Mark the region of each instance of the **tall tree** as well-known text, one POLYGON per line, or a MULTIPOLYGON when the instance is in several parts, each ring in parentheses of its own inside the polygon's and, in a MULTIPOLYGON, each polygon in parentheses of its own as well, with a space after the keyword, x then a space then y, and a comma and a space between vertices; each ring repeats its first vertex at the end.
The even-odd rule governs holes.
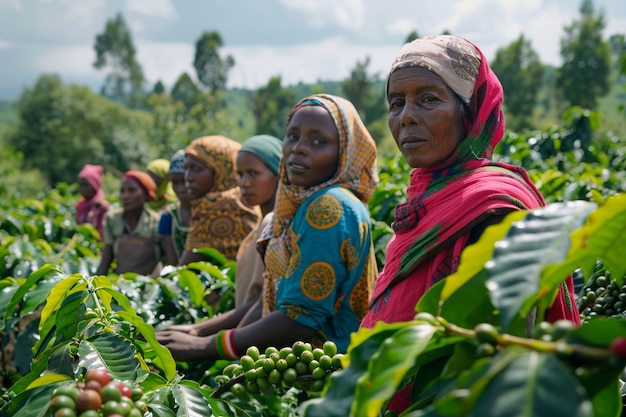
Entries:
POLYGON ((405 43, 409 43, 416 39, 420 37, 417 31, 413 30, 414 31, 410 32, 405 41, 405 43))
POLYGON ((146 133, 151 123, 151 116, 144 112, 130 110, 126 107, 95 94, 86 87, 74 85, 65 86, 57 75, 42 75, 32 89, 26 89, 18 101, 18 124, 8 141, 14 148, 25 156, 24 168, 38 168, 53 186, 59 181, 74 182, 79 168, 86 163, 96 163, 114 167, 122 172, 134 164, 145 165, 155 154, 146 133))
POLYGON ((144 77, 141 67, 136 59, 136 53, 131 34, 121 14, 119 12, 114 19, 108 20, 103 33, 97 35, 95 44, 96 60, 93 65, 97 69, 108 67, 110 71, 102 88, 102 94, 112 99, 124 102, 132 106, 138 106, 141 100, 144 77))
POLYGON ((518 39, 506 47, 497 50, 495 59, 490 65, 500 80, 504 90, 505 98, 504 102, 507 110, 507 124, 516 131, 527 127, 537 101, 538 93, 541 87, 544 68, 537 53, 533 48, 529 40, 520 35, 518 39))
POLYGON ((222 38, 218 32, 213 31, 203 33, 196 43, 195 55, 193 64, 196 71, 198 80, 206 87, 213 91, 220 89, 225 89, 227 82, 229 70, 233 67, 235 63, 234 58, 230 55, 224 58, 220 57, 219 50, 223 45, 222 38))
POLYGON ((602 12, 595 13, 592 0, 583 0, 580 9, 580 19, 565 27, 565 36, 561 41, 561 55, 563 59, 563 63, 557 75, 556 84, 557 88, 570 105, 575 105, 590 109, 596 109, 598 99, 608 93, 610 86, 610 47, 608 42, 603 39, 602 32, 605 27, 604 16, 602 12))
POLYGON ((250 97, 253 115, 256 123, 256 133, 263 134, 270 134, 280 138, 284 137, 287 117, 296 100, 294 93, 290 90, 282 88, 280 75, 271 78, 266 86, 260 88, 253 94, 250 97))
POLYGON ((370 56, 363 61, 357 61, 356 65, 351 71, 350 77, 342 82, 341 87, 344 96, 353 103, 365 123, 369 123, 386 113, 384 93, 376 89, 376 92, 373 87, 379 80, 378 74, 368 75, 368 69, 370 62, 370 56))
POLYGON ((185 71, 178 79, 174 85, 172 89, 172 99, 183 102, 186 108, 190 108, 201 100, 201 91, 195 83, 185 71))

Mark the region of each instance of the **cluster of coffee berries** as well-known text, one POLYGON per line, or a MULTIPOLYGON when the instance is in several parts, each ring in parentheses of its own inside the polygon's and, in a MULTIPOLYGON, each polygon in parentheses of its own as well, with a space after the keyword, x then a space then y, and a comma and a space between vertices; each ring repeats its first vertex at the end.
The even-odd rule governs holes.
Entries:
POLYGON ((215 379, 217 383, 227 387, 232 393, 241 398, 247 398, 248 394, 260 393, 267 395, 273 394, 278 389, 287 389, 292 387, 313 393, 321 391, 332 372, 342 368, 341 359, 343 354, 337 352, 337 348, 334 342, 326 341, 321 348, 313 348, 310 343, 297 341, 290 347, 285 347, 280 350, 274 347, 268 347, 262 354, 256 346, 250 346, 237 363, 228 364, 215 379))
POLYGON ((496 352, 498 347, 498 337, 500 333, 496 327, 489 323, 480 323, 474 327, 475 337, 477 344, 476 355, 479 357, 493 356, 496 352))
POLYGON ((584 318, 590 318, 596 316, 605 316, 626 315, 626 283, 620 285, 615 279, 611 279, 610 274, 602 274, 604 275, 592 276, 583 288, 581 296, 578 303, 579 307, 579 311, 584 318))
POLYGON ((113 380, 107 370, 103 368, 93 368, 88 370, 83 381, 72 381, 59 386, 53 391, 48 408, 48 416, 53 417, 142 417, 147 410, 147 405, 145 401, 143 390, 140 386, 131 386, 121 381, 113 380))

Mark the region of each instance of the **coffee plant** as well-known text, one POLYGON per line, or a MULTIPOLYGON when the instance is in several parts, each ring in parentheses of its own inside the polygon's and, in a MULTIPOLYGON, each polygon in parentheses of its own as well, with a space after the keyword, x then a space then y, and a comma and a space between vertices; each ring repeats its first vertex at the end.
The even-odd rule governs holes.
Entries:
MULTIPOLYGON (((73 224, 71 187, 62 186, 42 198, 0 201, 0 335, 1 359, 0 416, 47 417, 59 415, 136 417, 209 416, 277 416, 281 417, 392 416, 386 405, 396 390, 410 385, 413 404, 401 417, 467 416, 616 417, 624 414, 626 351, 626 323, 623 298, 626 281, 626 160, 622 143, 611 136, 592 145, 577 139, 579 122, 527 136, 508 133, 498 152, 498 159, 525 166, 549 203, 544 209, 509 214, 501 224, 488 228, 479 241, 464 251, 458 271, 430 289, 416 307, 414 320, 355 331, 347 352, 337 352, 332 343, 314 348, 305 342, 259 350, 253 346, 237 361, 177 362, 155 339, 155 330, 174 324, 197 322, 232 307, 234 265, 210 249, 203 250, 212 261, 167 268, 154 279, 133 274, 94 276, 100 247, 93 227, 73 224), (546 323, 542 318, 564 276, 574 275, 581 327, 565 322, 546 323), (537 318, 531 330, 526 319, 533 311, 537 318)), ((379 163, 381 182, 369 203, 378 265, 382 267, 395 205, 406 198, 409 168, 396 154, 379 163)), ((569 117, 590 117, 574 112, 569 117)))

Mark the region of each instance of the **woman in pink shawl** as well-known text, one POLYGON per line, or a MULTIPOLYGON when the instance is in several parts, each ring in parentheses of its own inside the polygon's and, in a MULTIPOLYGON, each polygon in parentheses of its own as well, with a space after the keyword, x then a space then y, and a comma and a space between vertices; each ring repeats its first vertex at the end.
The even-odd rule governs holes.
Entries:
MULTIPOLYGON (((388 125, 398 147, 412 169, 407 202, 396 206, 393 225, 394 235, 387 248, 385 265, 378 278, 371 299, 370 308, 362 323, 362 327, 372 327, 379 321, 389 323, 412 320, 416 304, 431 286, 457 270, 462 250, 477 239, 488 225, 497 223, 511 211, 539 208, 545 205, 544 199, 522 168, 491 161, 492 150, 504 135, 504 117, 501 109, 503 94, 501 85, 481 51, 467 40, 454 36, 443 35, 418 39, 403 46, 393 62, 387 81, 387 98, 389 106, 388 125)), ((545 320, 569 319, 578 325, 580 321, 574 301, 573 285, 571 277, 564 283, 545 320)), ((410 405, 410 389, 404 389, 393 398, 389 408, 399 413, 410 405)))
POLYGON ((101 188, 103 173, 103 167, 99 165, 94 165, 86 164, 78 175, 79 191, 82 196, 75 206, 75 215, 77 223, 89 223, 93 225, 100 234, 100 241, 102 241, 103 231, 103 221, 109 205, 101 188))

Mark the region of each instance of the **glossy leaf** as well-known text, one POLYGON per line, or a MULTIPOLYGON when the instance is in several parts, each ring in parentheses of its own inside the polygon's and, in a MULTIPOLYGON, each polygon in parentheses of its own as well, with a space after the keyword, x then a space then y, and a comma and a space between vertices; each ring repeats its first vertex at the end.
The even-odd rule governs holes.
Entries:
POLYGON ((178 280, 179 284, 184 290, 188 292, 190 298, 194 305, 199 306, 204 305, 205 291, 204 286, 196 274, 192 271, 188 269, 184 269, 179 271, 178 276, 178 280))
MULTIPOLYGON (((584 226, 572 233, 572 246, 570 250, 569 257, 579 261, 587 276, 591 274, 597 258, 601 258, 607 269, 611 271, 615 277, 621 277, 626 275, 626 264, 624 260, 626 256, 626 193, 610 198, 589 216, 584 226)), ((559 268, 558 264, 550 268, 559 268)))
POLYGON ((386 401, 391 398, 403 379, 407 371, 412 368, 418 355, 423 352, 436 332, 436 328, 430 324, 422 323, 399 330, 390 337, 384 340, 379 349, 372 357, 369 363, 368 370, 358 381, 355 392, 355 406, 352 410, 353 415, 372 417, 376 416, 386 401))
POLYGON ((191 386, 182 384, 174 384, 172 387, 172 391, 177 407, 178 405, 177 416, 180 417, 202 417, 212 415, 212 410, 205 396, 197 389, 191 386))
POLYGON ((29 292, 36 283, 44 278, 50 274, 55 273, 62 273, 58 266, 53 265, 49 264, 43 266, 35 272, 31 274, 28 278, 20 287, 14 294, 13 297, 9 303, 6 308, 5 315, 9 316, 13 314, 16 307, 22 300, 25 295, 29 292))
POLYGON ((484 417, 517 416, 550 417, 558 416, 581 417, 593 417, 591 403, 584 397, 584 392, 570 370, 553 355, 534 352, 525 352, 506 364, 501 370, 496 359, 491 368, 496 370, 495 374, 489 371, 485 377, 488 381, 484 388, 480 381, 469 388, 472 393, 472 398, 475 402, 471 409, 473 415, 484 417))
POLYGON ((113 378, 121 380, 135 380, 139 364, 135 358, 136 350, 130 341, 121 336, 114 333, 104 333, 87 340, 82 340, 79 345, 78 354, 80 358, 79 365, 87 369, 103 367, 107 369, 113 378))
POLYGON ((350 415, 351 409, 355 399, 356 386, 359 380, 368 370, 369 361, 376 353, 383 342, 394 334, 400 329, 411 326, 414 322, 387 324, 380 322, 372 329, 362 328, 352 335, 350 344, 347 354, 344 358, 348 362, 344 364, 344 369, 335 372, 331 375, 329 386, 322 398, 309 400, 302 404, 302 415, 306 417, 342 417, 350 415))
POLYGON ((170 351, 161 345, 156 338, 155 332, 153 327, 145 323, 136 313, 125 296, 118 292, 104 287, 103 291, 109 293, 124 310, 116 313, 122 318, 133 324, 156 353, 156 357, 154 360, 155 365, 159 367, 164 372, 166 379, 171 379, 176 373, 176 365, 170 351))

